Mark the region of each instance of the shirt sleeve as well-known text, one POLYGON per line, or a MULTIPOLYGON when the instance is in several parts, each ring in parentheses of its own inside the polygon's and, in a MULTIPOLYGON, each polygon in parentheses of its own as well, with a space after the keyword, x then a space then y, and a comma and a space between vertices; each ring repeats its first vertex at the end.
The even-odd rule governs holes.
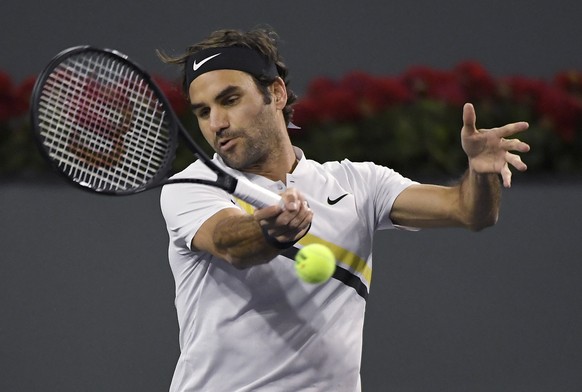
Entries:
POLYGON ((418 183, 389 168, 381 166, 376 166, 376 174, 377 178, 375 183, 375 187, 373 195, 375 201, 377 224, 377 229, 380 230, 394 228, 409 230, 417 230, 414 228, 410 228, 394 224, 390 218, 390 213, 396 199, 404 190, 410 186, 418 183))
POLYGON ((347 176, 352 178, 352 188, 355 194, 360 201, 360 206, 365 210, 365 214, 373 222, 374 230, 381 230, 394 228, 405 229, 409 229, 401 226, 394 225, 390 218, 390 213, 394 202, 401 192, 410 186, 418 183, 385 166, 378 165, 372 162, 359 162, 355 163, 345 160, 340 163, 348 172, 352 172, 347 176))
MULTIPOLYGON (((181 248, 185 247, 191 250, 191 243, 193 238, 204 222, 218 212, 226 208, 240 208, 235 205, 230 194, 218 188, 206 185, 196 184, 179 184, 166 184, 162 189, 160 200, 161 211, 164 218, 171 241, 177 246, 181 248)), ((193 169, 186 172, 182 172, 178 177, 204 178, 208 173, 193 173, 193 169)))

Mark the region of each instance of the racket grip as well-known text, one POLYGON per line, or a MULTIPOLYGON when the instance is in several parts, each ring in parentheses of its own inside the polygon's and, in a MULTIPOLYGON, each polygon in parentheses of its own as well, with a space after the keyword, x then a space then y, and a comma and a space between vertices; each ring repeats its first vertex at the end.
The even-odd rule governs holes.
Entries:
POLYGON ((277 194, 251 182, 247 178, 241 177, 237 179, 237 184, 233 193, 233 195, 258 208, 262 208, 273 205, 277 205, 282 203, 282 198, 277 194))

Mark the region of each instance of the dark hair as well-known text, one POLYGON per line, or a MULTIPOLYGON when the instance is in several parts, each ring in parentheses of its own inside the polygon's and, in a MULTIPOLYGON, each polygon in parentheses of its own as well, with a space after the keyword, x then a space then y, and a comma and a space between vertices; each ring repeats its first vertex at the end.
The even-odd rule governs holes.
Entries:
MULTIPOLYGON (((297 100, 297 96, 293 91, 289 89, 288 70, 281 57, 278 51, 278 35, 272 29, 266 28, 256 28, 245 32, 238 30, 226 29, 215 31, 206 39, 189 47, 184 54, 177 56, 170 56, 158 50, 157 54, 164 63, 180 65, 182 68, 182 85, 185 96, 188 97, 188 88, 184 69, 188 57, 194 53, 204 49, 219 47, 227 47, 234 46, 247 47, 260 53, 275 63, 279 75, 283 80, 287 89, 287 103, 283 110, 284 118, 287 124, 291 121, 293 112, 292 104, 297 100)), ((271 102, 271 97, 268 88, 276 79, 260 78, 253 76, 254 81, 264 98, 264 102, 267 104, 271 102)))

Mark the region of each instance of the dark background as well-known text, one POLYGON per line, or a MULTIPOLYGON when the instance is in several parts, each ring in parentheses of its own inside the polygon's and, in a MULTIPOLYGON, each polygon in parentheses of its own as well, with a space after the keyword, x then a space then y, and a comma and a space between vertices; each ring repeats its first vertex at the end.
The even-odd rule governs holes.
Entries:
POLYGON ((0 6, 2 33, 0 37, 1 67, 17 77, 38 73, 55 54, 65 48, 81 44, 112 47, 126 53, 149 70, 171 76, 175 70, 161 64, 155 55, 155 49, 163 49, 171 53, 180 53, 189 45, 200 40, 213 30, 221 28, 248 28, 262 24, 272 25, 282 37, 282 52, 290 68, 295 87, 299 93, 303 92, 308 81, 319 75, 340 76, 350 70, 359 69, 381 74, 397 74, 413 64, 448 68, 465 59, 476 59, 495 75, 517 74, 538 77, 552 76, 558 70, 580 66, 579 39, 582 35, 580 19, 582 4, 577 0, 552 1, 548 0, 493 0, 477 2, 416 0, 369 1, 325 0, 268 1, 264 0, 139 0, 21 0, 2 2, 0 6))
MULTIPOLYGON (((504 191, 501 217, 498 225, 479 234, 455 229, 380 233, 377 238, 373 280, 366 321, 362 376, 365 391, 582 391, 582 270, 581 217, 582 182, 579 177, 564 178, 557 173, 542 177, 525 174, 515 175, 513 189, 504 191)), ((153 51, 158 48, 177 53, 215 29, 225 27, 249 28, 266 22, 279 31, 295 89, 301 96, 310 80, 319 75, 339 76, 356 68, 379 74, 398 74, 410 66, 420 64, 448 69, 464 59, 477 59, 495 75, 516 74, 547 78, 561 70, 580 66, 579 38, 582 34, 580 1, 442 1, 222 1, 117 1, 23 0, 0 4, 1 30, 0 38, 1 68, 19 79, 39 72, 51 57, 66 47, 87 43, 122 50, 151 71, 173 78, 176 71, 160 64, 153 51)), ((167 391, 178 353, 177 326, 173 303, 173 282, 166 255, 167 238, 159 207, 157 191, 126 198, 107 198, 68 187, 52 178, 0 181, 0 391, 167 391)))

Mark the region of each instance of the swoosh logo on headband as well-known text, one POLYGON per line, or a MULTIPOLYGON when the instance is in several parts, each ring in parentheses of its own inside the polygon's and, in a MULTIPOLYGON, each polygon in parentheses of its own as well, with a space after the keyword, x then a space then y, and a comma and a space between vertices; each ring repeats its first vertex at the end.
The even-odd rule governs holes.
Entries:
POLYGON ((204 64, 208 61, 220 55, 222 53, 218 53, 201 60, 198 64, 195 59, 193 63, 193 70, 196 71, 204 64))

